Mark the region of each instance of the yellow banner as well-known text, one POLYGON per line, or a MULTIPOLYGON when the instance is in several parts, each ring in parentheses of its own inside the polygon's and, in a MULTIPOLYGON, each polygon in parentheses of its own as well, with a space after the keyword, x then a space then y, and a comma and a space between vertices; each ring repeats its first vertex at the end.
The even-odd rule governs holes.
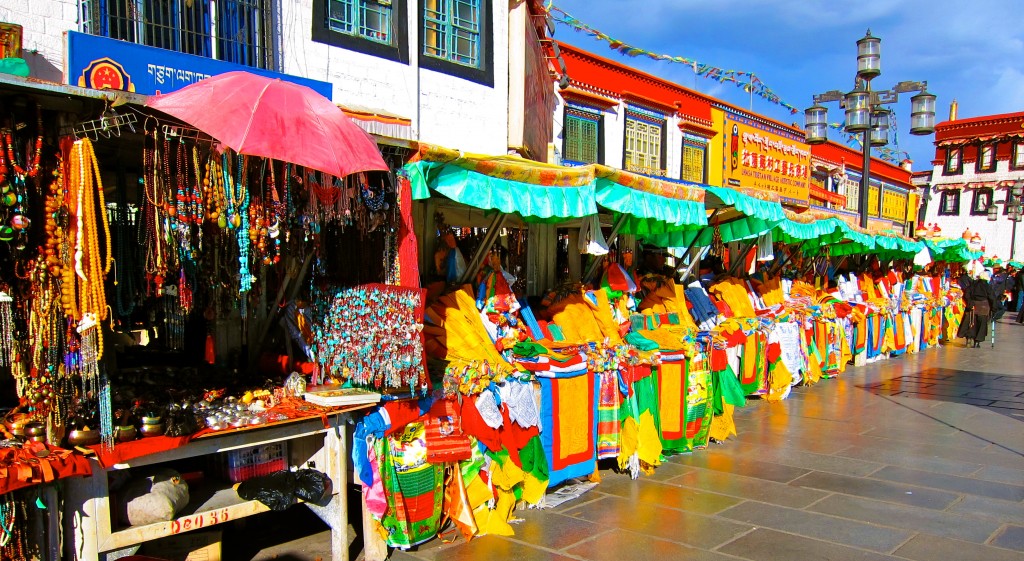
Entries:
POLYGON ((724 168, 725 185, 733 187, 748 187, 777 193, 784 203, 807 206, 809 195, 810 167, 810 147, 795 134, 787 134, 745 117, 725 112, 723 137, 726 144, 724 168))

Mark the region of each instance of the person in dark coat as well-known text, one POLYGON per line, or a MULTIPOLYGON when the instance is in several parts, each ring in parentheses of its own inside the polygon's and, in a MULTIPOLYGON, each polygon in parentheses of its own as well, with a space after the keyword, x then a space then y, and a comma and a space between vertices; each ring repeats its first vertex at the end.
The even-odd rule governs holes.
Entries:
POLYGON ((981 344, 988 336, 992 312, 997 307, 995 292, 989 281, 987 273, 983 273, 980 278, 970 283, 970 287, 965 293, 965 299, 970 309, 965 314, 961 327, 968 344, 974 341, 973 348, 979 348, 981 344), (968 324, 964 330, 964 323, 968 324))
POLYGON ((964 309, 957 333, 957 338, 966 338, 968 330, 973 325, 973 309, 970 298, 970 290, 973 283, 974 282, 968 273, 964 271, 958 276, 956 281, 961 290, 963 295, 964 309))

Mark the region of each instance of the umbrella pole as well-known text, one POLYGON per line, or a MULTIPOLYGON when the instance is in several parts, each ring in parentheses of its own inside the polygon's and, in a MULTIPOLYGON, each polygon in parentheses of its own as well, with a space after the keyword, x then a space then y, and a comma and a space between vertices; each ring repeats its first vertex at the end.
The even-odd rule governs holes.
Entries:
POLYGON ((769 272, 769 277, 772 277, 779 273, 782 269, 792 258, 794 252, 797 251, 797 248, 790 248, 790 251, 784 255, 782 259, 775 265, 773 265, 769 272))
POLYGON ((683 272, 681 278, 684 283, 694 269, 706 253, 710 246, 704 246, 700 251, 698 255, 694 257, 683 272))
POLYGON ((466 270, 456 283, 460 286, 466 283, 475 276, 477 271, 481 266, 491 247, 499 235, 501 227, 506 219, 507 215, 499 212, 488 227, 487 232, 476 253, 468 265, 466 270))
MULTIPOLYGON (((595 256, 588 267, 582 279, 583 284, 588 284, 592 281, 595 274, 605 257, 606 256, 595 256)), ((617 239, 620 229, 624 225, 627 215, 622 213, 616 220, 610 233, 606 240, 607 245, 610 247, 617 239)))
MULTIPOLYGON (((709 225, 700 229, 697 234, 682 254, 687 255, 691 252, 698 242, 703 234, 707 229, 711 228, 710 223, 717 216, 721 209, 720 207, 713 210, 711 215, 708 218, 709 225)), ((681 278, 685 281, 685 280, 692 271, 696 263, 699 262, 699 258, 695 257, 690 262, 685 269, 681 278)))

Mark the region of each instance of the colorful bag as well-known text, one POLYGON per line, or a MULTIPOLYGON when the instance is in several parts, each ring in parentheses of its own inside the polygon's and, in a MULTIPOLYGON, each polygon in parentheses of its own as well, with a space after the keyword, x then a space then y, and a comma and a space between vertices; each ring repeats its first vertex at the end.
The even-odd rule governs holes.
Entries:
POLYGON ((425 424, 425 440, 427 451, 427 462, 434 464, 442 464, 470 459, 472 455, 470 438, 462 431, 461 417, 456 410, 455 403, 447 399, 436 401, 428 414, 425 424))
POLYGON ((380 473, 384 484, 387 510, 381 522, 387 534, 386 542, 389 546, 406 549, 434 538, 439 530, 443 497, 444 467, 426 462, 425 433, 423 423, 413 422, 394 434, 377 441, 378 453, 381 463, 380 473))

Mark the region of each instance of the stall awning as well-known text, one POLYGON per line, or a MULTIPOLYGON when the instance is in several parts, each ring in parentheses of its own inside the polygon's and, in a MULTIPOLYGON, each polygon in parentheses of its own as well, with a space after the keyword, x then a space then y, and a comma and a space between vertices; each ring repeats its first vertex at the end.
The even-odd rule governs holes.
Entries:
POLYGON ((698 185, 669 182, 631 173, 600 165, 595 165, 596 185, 596 200, 599 205, 623 217, 624 221, 620 229, 620 233, 644 236, 682 230, 698 229, 707 225, 707 216, 705 208, 705 189, 698 185))
POLYGON ((969 247, 967 241, 961 238, 948 238, 950 239, 927 240, 923 240, 924 244, 929 250, 932 256, 933 261, 960 262, 965 262, 974 260, 982 257, 982 251, 972 251, 969 247))
POLYGON ((705 186, 705 205, 707 209, 729 208, 734 210, 737 216, 723 218, 710 225, 714 227, 650 235, 642 237, 643 242, 662 247, 687 247, 693 244, 700 246, 710 245, 717 229, 723 242, 728 242, 750 239, 770 230, 786 218, 784 210, 777 200, 772 200, 772 194, 757 192, 750 193, 730 188, 705 186))
POLYGON ((592 215, 596 213, 594 170, 590 167, 572 168, 544 164, 523 159, 517 156, 498 156, 494 157, 465 154, 452 150, 422 145, 420 151, 421 160, 407 164, 404 168, 410 179, 414 199, 429 198, 431 190, 462 204, 485 210, 496 210, 503 213, 520 215, 526 221, 555 221, 592 215))

